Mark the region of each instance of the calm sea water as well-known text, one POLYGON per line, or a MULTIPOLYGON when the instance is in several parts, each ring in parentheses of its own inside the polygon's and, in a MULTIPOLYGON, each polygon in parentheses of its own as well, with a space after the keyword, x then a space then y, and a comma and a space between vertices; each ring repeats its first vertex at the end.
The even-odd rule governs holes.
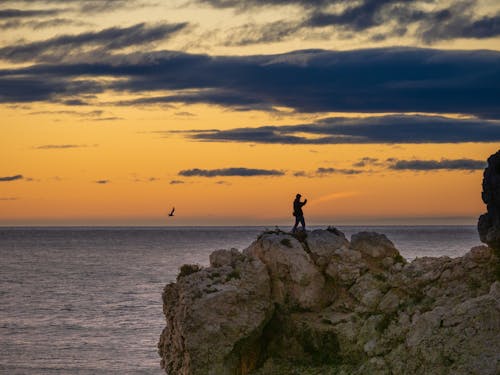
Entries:
MULTIPOLYGON (((156 348, 157 340, 164 326, 162 311, 161 292, 166 283, 174 280, 180 266, 185 263, 207 264, 209 254, 215 249, 236 247, 242 249, 248 246, 264 228, 254 227, 194 228, 0 228, 0 373, 5 374, 161 374, 156 348)), ((372 230, 384 233, 394 242, 406 259, 421 256, 461 256, 473 246, 480 244, 475 226, 434 226, 402 227, 386 226, 382 227, 338 227, 349 236, 361 230, 372 230)))

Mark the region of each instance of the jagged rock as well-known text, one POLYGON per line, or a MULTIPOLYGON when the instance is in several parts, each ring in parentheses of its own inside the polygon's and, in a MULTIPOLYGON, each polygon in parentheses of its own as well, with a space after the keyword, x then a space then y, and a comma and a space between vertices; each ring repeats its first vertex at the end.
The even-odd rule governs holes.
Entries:
POLYGON ((353 235, 351 239, 351 246, 352 248, 372 257, 375 258, 394 257, 399 253, 392 242, 383 234, 381 234, 374 232, 360 232, 360 233, 353 235))
POLYGON ((307 244, 311 255, 318 266, 323 267, 329 263, 333 255, 345 252, 349 248, 349 243, 343 234, 337 230, 337 232, 326 230, 315 230, 307 234, 307 244))
POLYGON ((339 262, 330 262, 325 270, 325 274, 331 277, 338 284, 346 287, 350 287, 358 279, 361 274, 363 267, 364 263, 358 264, 339 262))
POLYGON ((377 309, 384 313, 388 314, 393 313, 398 310, 400 304, 401 298, 401 296, 394 290, 389 290, 383 297, 380 302, 377 309))
POLYGON ((266 232, 241 253, 236 250, 218 250, 209 257, 211 266, 179 277, 177 283, 167 285, 163 295, 167 326, 160 337, 159 350, 163 365, 169 374, 266 375, 294 373, 307 374, 479 374, 492 375, 500 372, 500 284, 496 279, 497 255, 487 246, 477 246, 461 258, 419 258, 407 264, 389 239, 378 233, 363 233, 354 235, 350 244, 340 232, 316 231, 302 234, 299 240, 286 232, 266 232))
POLYGON ((265 264, 271 277, 271 287, 273 300, 280 305, 289 307, 309 310, 319 308, 325 304, 325 300, 329 299, 324 290, 325 282, 325 277, 316 266, 310 255, 304 248, 302 244, 293 237, 284 233, 270 234, 264 234, 248 248, 247 248, 244 253, 257 258, 265 264))
POLYGON ((487 244, 500 253, 500 149, 498 152, 490 156, 487 161, 488 165, 484 172, 482 186, 482 200, 487 206, 487 213, 480 216, 478 223, 478 230, 481 241, 487 244))
POLYGON ((421 315, 412 326, 407 336, 406 345, 409 352, 407 366, 411 373, 425 373, 421 369, 425 362, 425 368, 429 369, 442 367, 446 365, 447 373, 454 374, 498 374, 500 370, 499 352, 500 338, 499 334, 500 320, 500 297, 497 293, 498 281, 492 285, 490 293, 468 300, 455 306, 438 307, 421 315))
POLYGON ((349 289, 349 293, 358 301, 363 305, 359 308, 366 310, 365 308, 372 311, 378 304, 383 296, 383 290, 387 288, 383 281, 375 275, 371 273, 367 272, 362 276, 358 278, 353 286, 349 289))
POLYGON ((209 259, 211 267, 215 267, 230 266, 235 267, 236 263, 244 259, 244 255, 236 249, 232 248, 229 251, 224 249, 215 251, 210 254, 209 259))

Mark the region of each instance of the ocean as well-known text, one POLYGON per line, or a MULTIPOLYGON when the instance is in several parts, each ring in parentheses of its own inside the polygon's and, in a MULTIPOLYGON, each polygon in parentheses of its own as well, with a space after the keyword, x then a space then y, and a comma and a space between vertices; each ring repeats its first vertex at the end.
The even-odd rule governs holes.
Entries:
MULTIPOLYGON (((127 228, 0 228, 0 374, 162 374, 156 349, 158 338, 165 324, 162 312, 161 292, 165 284, 175 280, 179 267, 184 263, 208 264, 208 256, 214 250, 224 248, 245 249, 264 228, 260 227, 211 227, 127 228)), ((349 237, 354 233, 364 230, 386 233, 406 259, 425 256, 462 256, 472 247, 480 244, 476 228, 472 226, 390 226, 370 227, 338 226, 349 237)))

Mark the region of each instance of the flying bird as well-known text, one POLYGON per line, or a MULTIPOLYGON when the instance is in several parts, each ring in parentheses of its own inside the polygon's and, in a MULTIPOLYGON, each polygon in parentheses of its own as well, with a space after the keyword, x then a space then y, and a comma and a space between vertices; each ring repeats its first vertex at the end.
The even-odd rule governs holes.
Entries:
POLYGON ((169 216, 174 216, 175 207, 173 207, 171 211, 168 215, 169 216))

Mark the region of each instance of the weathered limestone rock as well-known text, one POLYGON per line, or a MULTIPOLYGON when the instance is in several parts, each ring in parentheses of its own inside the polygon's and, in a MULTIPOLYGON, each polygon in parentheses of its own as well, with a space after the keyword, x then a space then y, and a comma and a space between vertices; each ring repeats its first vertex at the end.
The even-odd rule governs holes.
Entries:
POLYGON ((406 346, 409 353, 407 365, 412 373, 423 373, 422 368, 433 369, 445 366, 447 373, 454 374, 498 374, 500 370, 499 345, 500 309, 499 282, 494 282, 489 293, 463 302, 455 306, 437 307, 432 310, 421 315, 411 327, 406 340, 406 346))
POLYGON ((271 278, 272 300, 282 306, 307 310, 321 308, 330 297, 325 292, 325 277, 316 266, 311 257, 300 242, 290 235, 281 232, 276 234, 272 233, 265 233, 246 250, 245 254, 256 257, 266 265, 271 278))
POLYGON ((487 206, 487 213, 480 216, 478 223, 478 230, 481 241, 493 248, 500 253, 500 150, 488 158, 488 165, 484 172, 482 186, 482 200, 487 206))
POLYGON ((374 274, 367 272, 362 276, 358 278, 353 286, 349 289, 349 293, 358 301, 362 304, 361 308, 366 308, 373 311, 383 297, 384 289, 387 288, 382 280, 374 274))
POLYGON ((351 239, 351 247, 356 250, 357 250, 366 255, 376 258, 394 257, 399 253, 392 242, 383 234, 381 234, 374 232, 360 232, 360 233, 353 235, 351 239))
POLYGON ((167 326, 160 337, 159 350, 163 365, 169 375, 212 375, 339 374, 471 374, 492 375, 500 373, 500 285, 496 274, 497 256, 489 246, 477 246, 461 258, 418 258, 407 264, 390 240, 382 234, 366 232, 354 235, 350 244, 339 231, 326 230, 302 233, 299 241, 291 235, 280 231, 264 233, 242 253, 234 249, 216 251, 210 257, 210 267, 199 270, 194 266, 174 283, 166 286, 163 296, 167 326))
POLYGON ((228 250, 221 249, 223 250, 217 250, 210 254, 209 259, 211 267, 217 267, 228 266, 235 267, 237 263, 244 260, 244 255, 235 248, 228 250))
POLYGON ((327 230, 315 230, 307 234, 307 244, 312 258, 319 267, 325 267, 330 261, 334 254, 348 250, 349 243, 343 234, 336 234, 335 232, 327 230))
POLYGON ((219 251, 212 255, 211 261, 214 266, 180 278, 177 283, 166 285, 163 295, 164 311, 167 321, 167 326, 161 336, 159 344, 159 353, 162 358, 162 365, 168 374, 197 375, 227 375, 247 372, 257 366, 262 345, 260 339, 265 324, 271 319, 274 309, 274 305, 271 300, 269 275, 265 266, 258 260, 243 256, 240 252, 230 251, 219 251))

